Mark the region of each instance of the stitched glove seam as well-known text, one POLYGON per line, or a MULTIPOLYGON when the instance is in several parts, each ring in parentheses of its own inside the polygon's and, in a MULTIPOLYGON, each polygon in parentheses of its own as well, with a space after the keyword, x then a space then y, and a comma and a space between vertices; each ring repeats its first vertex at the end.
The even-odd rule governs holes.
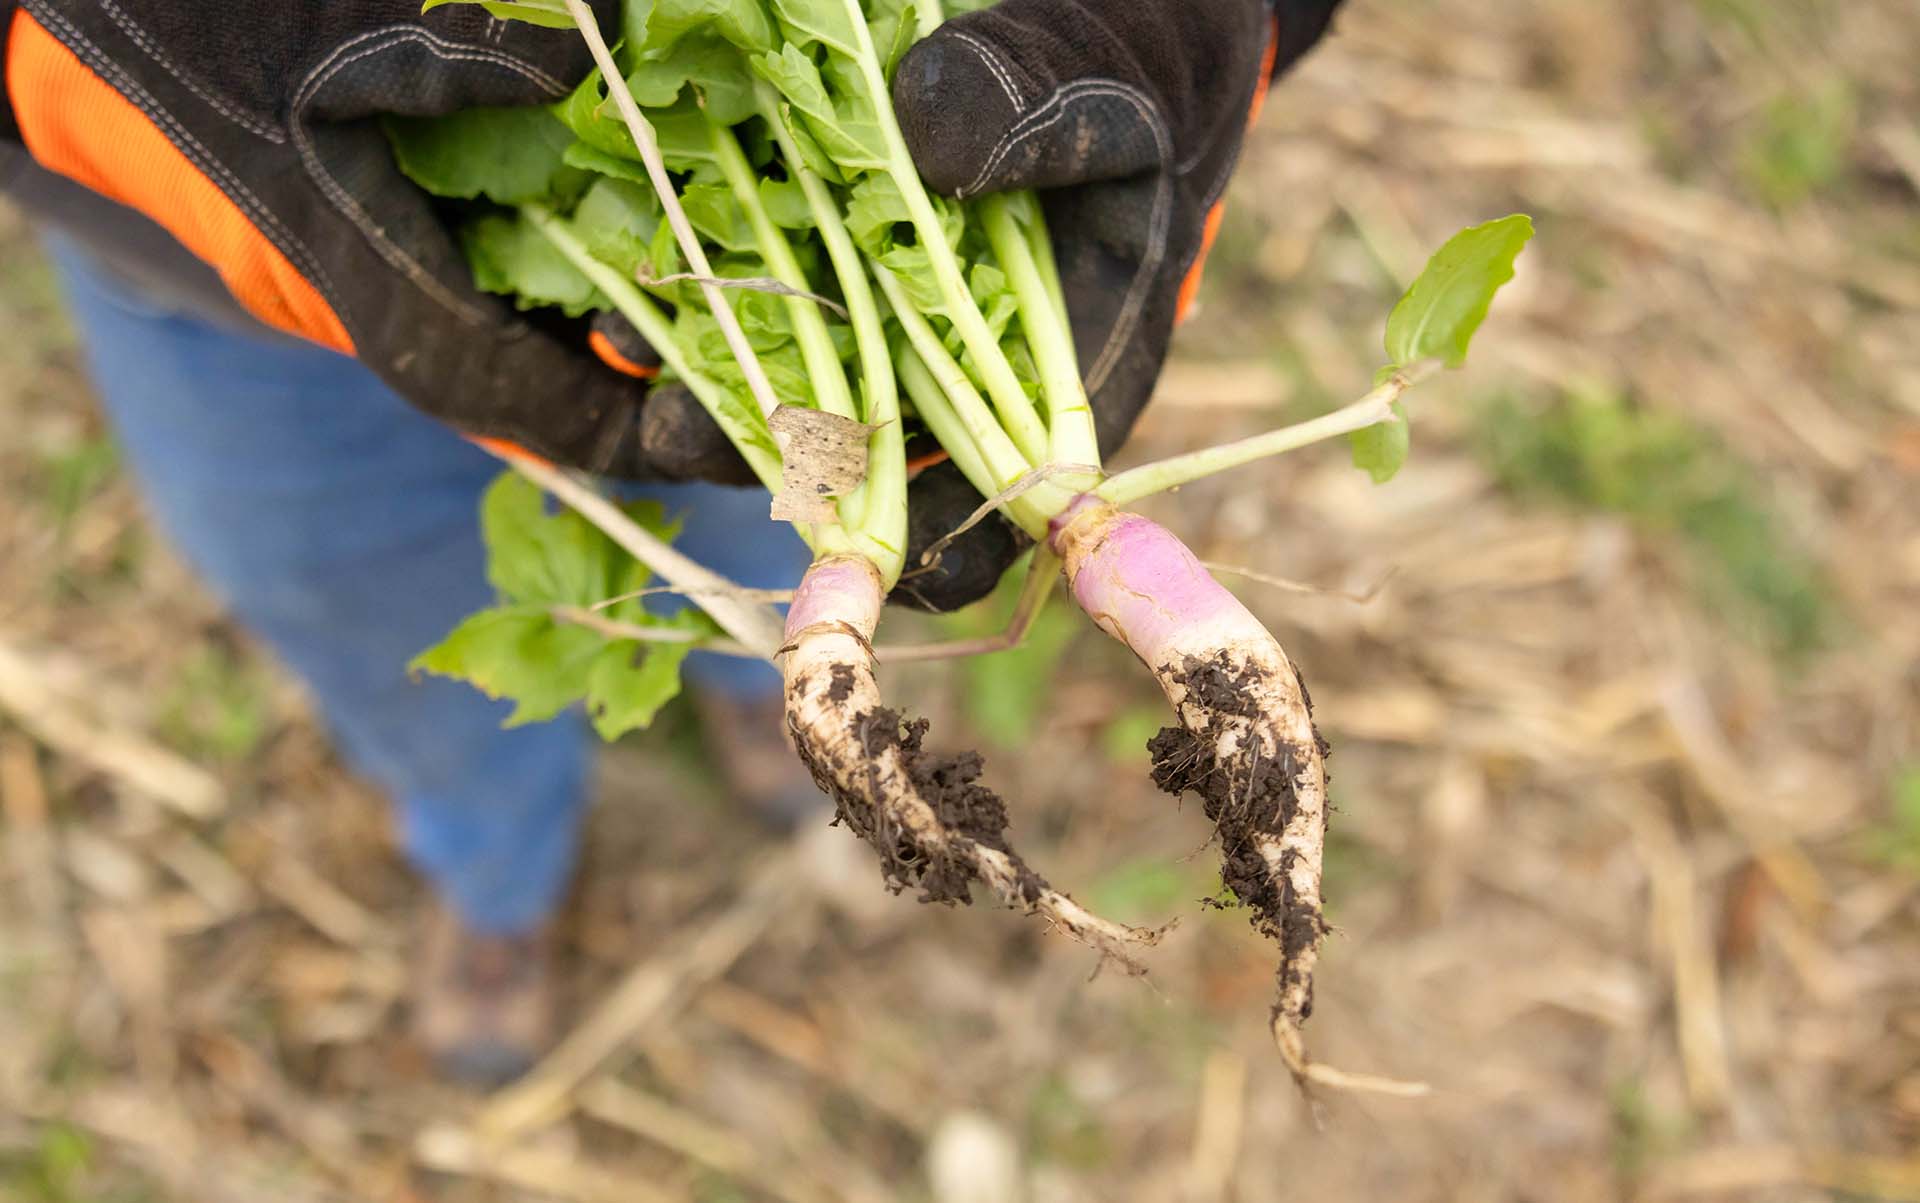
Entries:
POLYGON ((190 92, 226 119, 243 129, 277 145, 287 142, 286 132, 233 106, 194 76, 178 66, 160 49, 157 41, 114 0, 98 0, 101 9, 140 50, 190 92))
POLYGON ((87 65, 159 127, 177 149, 220 186, 221 190, 261 223, 279 250, 293 258, 302 272, 330 301, 336 294, 329 277, 309 247, 286 227, 261 199, 143 87, 108 57, 104 51, 61 14, 27 2, 21 6, 44 24, 87 65))

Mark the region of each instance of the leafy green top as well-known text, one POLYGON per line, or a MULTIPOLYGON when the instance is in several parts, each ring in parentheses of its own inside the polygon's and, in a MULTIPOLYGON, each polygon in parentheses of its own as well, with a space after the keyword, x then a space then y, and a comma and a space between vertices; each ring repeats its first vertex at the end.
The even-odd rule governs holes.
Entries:
MULTIPOLYGON (((1386 326, 1386 350, 1391 364, 1380 371, 1377 384, 1424 361, 1437 360, 1455 370, 1464 364, 1472 340, 1488 314, 1496 293, 1515 276, 1515 263, 1535 232, 1530 216, 1513 215, 1461 231, 1440 248, 1395 307, 1386 326)), ((1378 484, 1392 480, 1408 460, 1411 446, 1410 426, 1403 408, 1396 402, 1399 420, 1370 427, 1351 436, 1354 465, 1369 473, 1378 484)))
MULTIPOLYGON (((411 669, 466 681, 490 696, 515 702, 507 726, 547 721, 583 699, 599 734, 608 741, 647 725, 680 690, 679 670, 691 644, 608 637, 567 617, 586 609, 613 623, 687 640, 718 634, 713 622, 693 609, 665 619, 649 612, 634 594, 649 586, 650 573, 587 521, 569 510, 551 514, 538 487, 509 472, 487 490, 480 518, 498 605, 467 618, 439 644, 416 657, 411 669)), ((644 529, 668 539, 678 531, 655 502, 623 507, 644 529)))

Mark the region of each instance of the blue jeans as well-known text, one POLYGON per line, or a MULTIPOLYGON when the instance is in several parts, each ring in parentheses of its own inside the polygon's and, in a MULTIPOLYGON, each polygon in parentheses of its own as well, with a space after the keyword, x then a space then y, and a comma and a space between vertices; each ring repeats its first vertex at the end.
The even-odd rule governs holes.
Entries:
MULTIPOLYGON (((305 680, 345 757, 394 799, 408 855, 459 915, 479 931, 509 933, 531 929, 550 914, 568 889, 586 802, 592 738, 580 714, 516 731, 500 728, 508 709, 460 683, 409 677, 405 665, 468 614, 491 603, 477 523, 478 499, 501 466, 443 425, 414 411, 354 360, 288 341, 249 337, 158 308, 71 246, 50 240, 86 350, 92 377, 157 520, 235 614, 305 680)), ((691 485, 639 489, 687 516, 682 549, 720 572, 755 587, 790 588, 804 571, 808 553, 790 528, 770 522, 764 492, 691 485)), ((746 697, 776 692, 779 678, 768 665, 697 654, 685 668, 693 685, 746 697)))

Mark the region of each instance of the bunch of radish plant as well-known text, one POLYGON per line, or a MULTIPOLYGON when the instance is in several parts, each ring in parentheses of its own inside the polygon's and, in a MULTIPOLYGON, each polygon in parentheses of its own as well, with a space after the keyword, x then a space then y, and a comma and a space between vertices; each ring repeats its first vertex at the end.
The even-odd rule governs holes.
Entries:
POLYGON ((486 110, 389 126, 401 167, 435 194, 475 201, 462 233, 478 281, 529 308, 619 312, 644 336, 730 439, 816 553, 771 649, 764 611, 649 542, 630 519, 665 535, 657 514, 620 511, 556 472, 520 465, 701 604, 707 615, 659 621, 639 602, 648 574, 572 515, 544 516, 531 485, 497 486, 486 519, 503 606, 471 619, 418 664, 521 701, 518 720, 546 718, 583 696, 607 738, 645 723, 676 688, 679 656, 720 629, 747 652, 776 652, 784 671, 788 723, 800 755, 847 823, 879 852, 892 888, 916 887, 930 901, 965 902, 977 880, 1006 904, 1037 913, 1126 966, 1160 933, 1101 920, 1049 885, 1007 846, 1005 805, 978 783, 978 757, 936 758, 923 747, 924 728, 884 706, 873 669, 884 600, 906 572, 908 432, 929 434, 982 494, 981 519, 997 510, 1035 541, 1019 615, 1030 621, 1062 578, 1081 609, 1152 671, 1179 718, 1152 742, 1155 781, 1171 793, 1196 792, 1219 831, 1225 884, 1282 949, 1272 1033, 1296 1073, 1308 1069, 1300 1027, 1312 1008, 1312 972, 1322 936, 1321 865, 1327 815, 1325 754, 1299 674, 1276 640, 1168 530, 1125 509, 1143 498, 1254 460, 1350 434, 1357 464, 1386 480, 1408 454, 1401 394, 1440 366, 1457 366, 1532 230, 1518 215, 1463 232, 1440 252, 1388 322, 1389 365, 1362 401, 1295 427, 1110 476, 1104 473, 1041 208, 1029 194, 956 202, 925 190, 888 99, 891 71, 911 44, 967 3, 888 0, 629 0, 619 42, 609 47, 582 0, 483 0, 493 15, 579 29, 599 67, 573 95, 548 111, 486 110))

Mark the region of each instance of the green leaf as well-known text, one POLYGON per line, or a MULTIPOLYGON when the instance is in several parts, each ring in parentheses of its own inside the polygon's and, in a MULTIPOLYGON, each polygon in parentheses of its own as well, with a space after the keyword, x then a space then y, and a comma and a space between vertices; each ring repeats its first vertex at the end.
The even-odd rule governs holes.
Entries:
POLYGON ((460 239, 479 288, 511 297, 520 309, 556 307, 575 317, 605 306, 605 301, 591 281, 521 216, 490 214, 464 225, 460 232, 460 239))
POLYGON ((640 157, 634 140, 606 93, 604 75, 598 69, 589 74, 573 92, 553 106, 551 111, 582 142, 594 149, 615 157, 638 161, 640 157))
POLYGON ((567 163, 565 151, 573 141, 569 131, 548 109, 536 108, 475 108, 436 118, 389 116, 382 121, 400 169, 414 182, 433 195, 465 199, 487 198, 508 206, 576 196, 586 181, 567 163))
POLYGON ((663 211, 651 187, 618 178, 600 178, 588 190, 573 213, 572 224, 593 255, 619 270, 623 276, 630 276, 650 261, 652 240, 663 222, 663 211))
POLYGON ((517 703, 505 725, 511 727, 550 720, 581 698, 585 690, 585 674, 604 643, 599 636, 583 628, 557 624, 546 606, 508 606, 483 611, 465 620, 439 644, 414 659, 409 669, 464 681, 491 697, 517 703))
POLYGON ((849 232, 861 249, 872 255, 884 255, 897 241, 900 227, 911 223, 911 214, 896 182, 887 175, 876 173, 864 177, 851 189, 845 208, 845 219, 849 232))
POLYGON ((424 13, 447 4, 477 4, 492 16, 505 20, 514 20, 549 28, 576 29, 577 25, 563 0, 425 0, 420 11, 424 13))
MULTIPOLYGON (((681 667, 693 648, 687 644, 623 641, 605 645, 588 670, 585 695, 588 712, 601 739, 611 742, 630 732, 649 727, 663 707, 681 692, 681 667)), ((670 624, 707 633, 711 623, 693 611, 696 623, 679 622, 670 624)))
POLYGON ((626 78, 637 103, 644 108, 665 108, 673 105, 689 85, 695 89, 695 103, 711 121, 730 126, 744 121, 758 112, 750 71, 738 48, 710 33, 683 38, 663 57, 643 59, 626 78))
MULTIPOLYGON (((481 524, 489 555, 488 572, 503 604, 468 618, 440 643, 414 659, 410 669, 465 681, 492 697, 515 702, 507 726, 550 720, 584 697, 597 727, 608 739, 647 723, 677 693, 679 666, 691 648, 683 644, 646 644, 633 640, 608 641, 599 633, 554 618, 556 606, 589 607, 626 597, 603 611, 613 621, 714 634, 717 628, 695 610, 670 618, 653 617, 633 594, 651 579, 646 569, 583 518, 570 511, 551 512, 544 494, 524 478, 507 472, 490 487, 481 504, 481 524)), ((622 507, 645 529, 670 540, 677 532, 657 502, 638 502, 622 507)))
POLYGON ((1394 478, 1406 463, 1410 453, 1410 425, 1404 408, 1397 402, 1393 405, 1398 419, 1363 429, 1350 436, 1354 466, 1368 472, 1376 484, 1385 484, 1394 478))
POLYGON ((769 50, 779 42, 774 29, 759 0, 628 0, 623 10, 623 32, 626 42, 640 56, 656 55, 671 49, 682 36, 707 26, 737 48, 753 52, 769 50))
POLYGON ((816 225, 814 212, 799 181, 762 178, 759 184, 760 201, 768 216, 776 225, 793 230, 811 229, 816 225))
POLYGON ((789 124, 803 124, 822 150, 843 170, 869 171, 882 169, 890 164, 886 142, 878 123, 870 112, 860 112, 862 106, 837 104, 818 65, 798 45, 788 44, 777 54, 758 55, 752 59, 753 68, 777 88, 801 120, 789 124))
POLYGON ((695 184, 687 187, 681 193, 682 206, 689 220, 705 241, 732 252, 751 252, 758 246, 752 227, 729 187, 723 184, 695 184))
POLYGON ((1386 349, 1391 362, 1401 366, 1436 357, 1455 369, 1464 363, 1471 340, 1486 317, 1496 292, 1514 277, 1516 260, 1533 235, 1533 223, 1527 215, 1515 215, 1462 231, 1441 248, 1393 311, 1387 326, 1386 349))
POLYGON ((573 141, 564 152, 563 159, 567 165, 595 174, 630 181, 651 188, 651 179, 644 166, 636 159, 631 159, 608 153, 583 141, 573 141))
MULTIPOLYGON (((880 48, 885 76, 890 85, 899 62, 918 37, 918 14, 915 5, 880 4, 870 18, 870 27, 875 46, 880 48)), ((940 0, 920 0, 926 4, 938 4, 940 0)))
POLYGON ((849 14, 849 6, 841 0, 772 0, 772 6, 790 42, 805 46, 822 44, 848 57, 856 57, 859 52, 859 35, 849 14))

